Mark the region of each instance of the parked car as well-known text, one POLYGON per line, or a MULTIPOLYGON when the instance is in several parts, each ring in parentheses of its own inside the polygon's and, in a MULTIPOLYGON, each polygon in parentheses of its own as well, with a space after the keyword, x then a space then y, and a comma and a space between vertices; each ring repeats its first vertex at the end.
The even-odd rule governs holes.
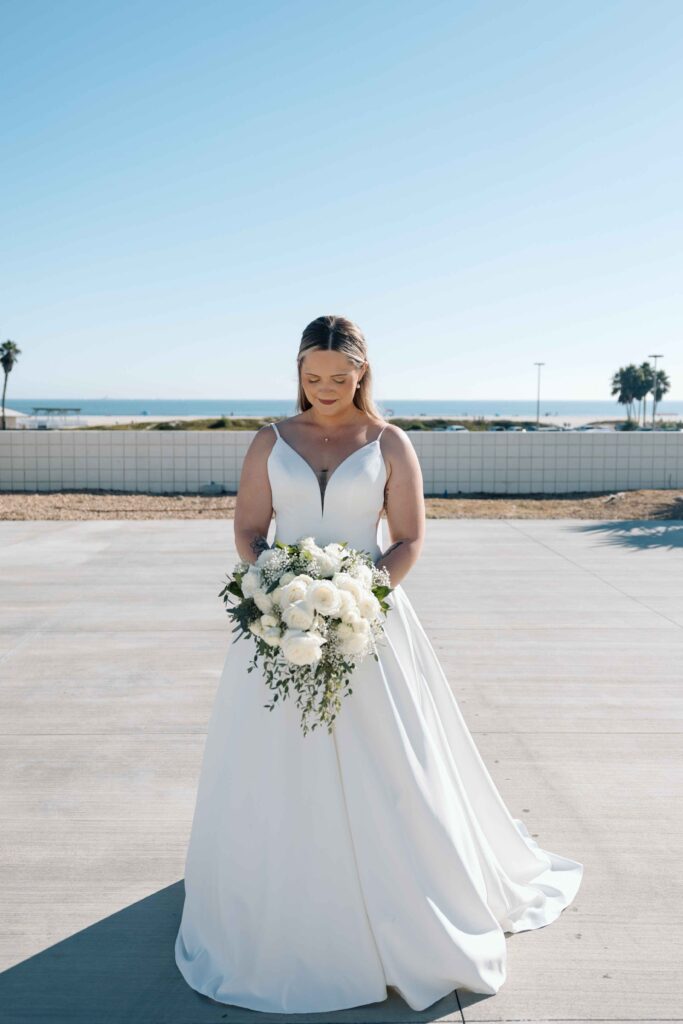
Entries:
POLYGON ((606 432, 613 433, 615 432, 612 427, 604 426, 595 426, 591 424, 584 424, 569 429, 571 429, 576 432, 606 432))

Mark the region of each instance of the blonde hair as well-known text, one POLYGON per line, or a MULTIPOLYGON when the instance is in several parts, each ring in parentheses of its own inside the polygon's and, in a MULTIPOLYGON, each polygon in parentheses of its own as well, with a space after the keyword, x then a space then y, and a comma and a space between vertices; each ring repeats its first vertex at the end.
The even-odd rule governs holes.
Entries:
POLYGON ((367 367, 354 393, 353 404, 372 418, 381 420, 383 417, 372 396, 372 379, 371 370, 367 357, 367 345, 361 329, 353 322, 343 316, 327 315, 318 317, 307 325, 303 332, 297 359, 298 388, 297 399, 297 411, 302 412, 312 407, 304 392, 301 376, 301 364, 306 353, 316 350, 332 350, 342 353, 359 369, 367 362, 367 367))

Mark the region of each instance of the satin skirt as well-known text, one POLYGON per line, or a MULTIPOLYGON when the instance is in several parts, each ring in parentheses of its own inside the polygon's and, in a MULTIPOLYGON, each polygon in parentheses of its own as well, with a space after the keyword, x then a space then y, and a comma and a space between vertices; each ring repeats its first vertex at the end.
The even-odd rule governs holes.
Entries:
POLYGON ((229 647, 209 722, 185 867, 185 900, 174 952, 177 966, 191 988, 219 1002, 270 1012, 325 1012, 383 1001, 392 985, 412 1009, 422 1011, 455 989, 494 995, 506 980, 506 934, 539 928, 555 920, 576 896, 584 870, 581 863, 540 848, 520 819, 512 818, 483 762, 434 651, 402 586, 393 590, 378 662, 369 656, 358 668, 330 735, 323 725, 304 736, 294 699, 279 701, 271 712, 263 706, 273 698, 258 669, 247 672, 254 651, 251 640, 241 639, 229 647))

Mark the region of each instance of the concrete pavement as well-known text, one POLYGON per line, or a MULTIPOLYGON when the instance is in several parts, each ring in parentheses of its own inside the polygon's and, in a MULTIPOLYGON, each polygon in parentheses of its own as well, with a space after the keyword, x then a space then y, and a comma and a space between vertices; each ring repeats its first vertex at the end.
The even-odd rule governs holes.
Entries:
POLYGON ((508 980, 494 997, 457 994, 418 1014, 395 996, 385 1002, 334 1014, 267 1015, 213 1003, 187 988, 172 959, 182 901, 182 876, 206 725, 231 634, 218 592, 235 559, 231 521, 0 522, 0 709, 3 926, 0 930, 0 1019, 9 1022, 239 1022, 247 1020, 414 1021, 682 1021, 677 968, 683 960, 681 846, 682 816, 683 521, 621 523, 583 520, 429 520, 423 556, 403 583, 442 662, 486 764, 513 815, 522 818, 541 846, 584 862, 585 876, 576 901, 549 927, 508 937, 508 980))

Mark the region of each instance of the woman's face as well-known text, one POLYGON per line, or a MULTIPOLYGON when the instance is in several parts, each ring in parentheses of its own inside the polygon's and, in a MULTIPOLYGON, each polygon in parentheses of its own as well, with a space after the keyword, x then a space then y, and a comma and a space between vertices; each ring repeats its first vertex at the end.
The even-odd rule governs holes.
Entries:
POLYGON ((308 400, 318 411, 338 411, 352 404, 357 385, 365 371, 365 366, 359 368, 342 353, 329 350, 313 350, 306 353, 302 361, 300 370, 302 386, 308 400))

